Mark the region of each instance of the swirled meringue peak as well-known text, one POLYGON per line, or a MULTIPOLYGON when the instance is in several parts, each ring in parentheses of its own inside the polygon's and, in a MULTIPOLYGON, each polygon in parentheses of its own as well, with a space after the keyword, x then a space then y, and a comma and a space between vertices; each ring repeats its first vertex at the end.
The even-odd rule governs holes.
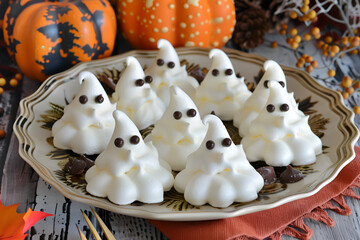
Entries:
POLYGON ((100 197, 106 197, 111 201, 119 205, 129 204, 137 200, 146 203, 154 203, 163 201, 163 191, 168 191, 172 187, 174 180, 173 175, 165 168, 160 165, 157 151, 151 142, 145 144, 140 133, 135 125, 126 114, 116 109, 113 114, 116 122, 116 126, 110 141, 104 152, 103 152, 95 159, 95 165, 86 172, 85 179, 87 182, 86 190, 92 195, 100 197))
POLYGON ((181 89, 175 86, 170 86, 170 102, 168 107, 160 120, 156 122, 153 130, 145 139, 145 141, 152 141, 154 145, 158 150, 160 158, 168 162, 172 170, 179 171, 185 168, 187 156, 199 147, 206 133, 206 127, 201 120, 200 115, 196 106, 189 96, 181 89))
POLYGON ((115 104, 111 103, 105 91, 96 76, 89 72, 85 71, 79 74, 79 80, 81 85, 79 91, 69 105, 65 106, 62 118, 55 122, 52 128, 53 141, 55 146, 62 149, 70 149, 76 153, 81 154, 98 154, 104 150, 111 137, 115 124, 112 113, 115 109, 115 104))
POLYGON ((212 60, 212 64, 210 69, 199 87, 197 88, 195 96, 195 102, 197 105, 202 117, 213 112, 223 120, 232 120, 234 116, 234 112, 238 111, 251 94, 246 85, 243 77, 239 78, 236 75, 232 63, 226 54, 222 51, 218 49, 214 49, 210 51, 209 56, 212 60))
POLYGON ((272 80, 268 87, 270 92, 268 100, 256 119, 250 124, 249 132, 242 140, 242 144, 249 161, 254 161, 263 160, 269 165, 273 166, 302 165, 310 164, 316 161, 316 156, 322 152, 322 141, 312 131, 308 123, 308 116, 306 116, 299 110, 297 106, 292 103, 287 92, 280 84, 272 80))
POLYGON ((195 94, 195 90, 199 85, 196 79, 188 75, 185 66, 181 66, 178 55, 176 51, 169 41, 164 39, 160 39, 157 44, 159 51, 155 60, 149 68, 145 70, 145 74, 153 78, 151 85, 158 95, 164 102, 168 106, 170 99, 169 86, 175 85, 179 87, 187 93, 191 97, 195 94))
POLYGON ((155 91, 151 88, 150 84, 152 79, 149 76, 145 76, 144 72, 139 62, 133 57, 131 56, 126 59, 127 66, 123 72, 116 86, 113 98, 117 103, 117 109, 126 113, 139 129, 143 129, 155 123, 161 117, 164 112, 166 107, 162 100, 157 96, 155 91))
MULTIPOLYGON (((279 64, 272 60, 267 60, 264 64, 264 68, 265 72, 252 94, 241 107, 238 111, 235 112, 233 121, 235 126, 239 128, 239 132, 240 136, 244 136, 248 133, 251 122, 256 119, 259 113, 266 103, 269 96, 269 82, 274 81, 279 82, 284 89, 287 89, 287 84, 284 72, 283 71, 279 64)), ((289 93, 289 98, 293 100, 293 93, 289 93)), ((293 104, 296 104, 294 100, 293 104)))
POLYGON ((232 141, 225 127, 220 119, 213 115, 207 115, 204 119, 204 123, 208 125, 208 129, 205 137, 199 148, 194 152, 188 156, 186 168, 179 173, 176 177, 174 186, 177 191, 184 194, 185 200, 190 203, 197 206, 207 203, 215 207, 225 208, 234 202, 245 202, 254 200, 258 197, 258 193, 264 185, 264 181, 260 174, 252 167, 246 158, 242 145, 235 145, 232 141))

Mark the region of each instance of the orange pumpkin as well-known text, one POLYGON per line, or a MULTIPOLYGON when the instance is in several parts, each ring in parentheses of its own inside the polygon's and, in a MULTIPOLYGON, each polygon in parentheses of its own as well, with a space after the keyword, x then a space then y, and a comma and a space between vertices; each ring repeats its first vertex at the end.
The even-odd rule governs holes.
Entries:
POLYGON ((8 49, 9 54, 14 58, 18 66, 23 73, 29 77, 34 79, 43 80, 48 76, 67 69, 73 65, 81 61, 88 61, 94 59, 110 56, 113 50, 116 34, 116 17, 113 9, 108 0, 65 0, 61 1, 47 0, 17 0, 11 4, 5 14, 3 30, 4 32, 4 39, 8 49))
POLYGON ((158 39, 167 39, 176 47, 181 46, 222 47, 230 38, 234 29, 235 19, 235 12, 233 0, 117 0, 118 18, 119 24, 125 37, 135 48, 146 49, 156 49, 158 39))

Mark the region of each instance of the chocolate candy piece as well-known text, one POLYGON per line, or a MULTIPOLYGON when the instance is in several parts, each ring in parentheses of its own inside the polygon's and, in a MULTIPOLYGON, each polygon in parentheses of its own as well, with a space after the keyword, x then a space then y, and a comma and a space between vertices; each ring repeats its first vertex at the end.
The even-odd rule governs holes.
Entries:
POLYGON ((269 85, 269 80, 265 80, 264 82, 264 86, 265 88, 269 88, 268 83, 269 85))
POLYGON ((144 84, 144 80, 143 79, 139 79, 135 81, 135 85, 138 86, 143 86, 144 84))
POLYGON ((187 116, 190 117, 195 117, 196 115, 196 110, 194 109, 189 109, 187 112, 187 116))
POLYGON ((218 76, 219 74, 219 70, 217 69, 213 69, 212 72, 213 77, 214 76, 218 76))
POLYGON ((179 111, 175 111, 173 114, 173 117, 177 120, 181 119, 182 115, 183 114, 179 111))
POLYGON ((225 138, 224 140, 223 138, 222 144, 223 146, 228 147, 231 145, 232 141, 230 138, 225 138))
POLYGON ((80 156, 79 158, 69 157, 69 160, 64 167, 64 171, 65 171, 71 174, 81 174, 87 171, 90 167, 94 165, 94 162, 90 160, 84 156, 80 156))
POLYGON ((211 140, 208 140, 206 143, 206 148, 210 150, 212 150, 215 146, 215 142, 211 140))
POLYGON ((130 138, 130 143, 135 145, 139 143, 140 139, 138 136, 135 135, 130 138))
POLYGON ((105 74, 101 74, 99 79, 102 85, 108 94, 112 94, 114 91, 116 87, 116 85, 113 79, 109 77, 105 74))
POLYGON ((275 110, 275 106, 271 104, 269 104, 269 106, 268 104, 266 108, 269 113, 276 111, 275 110))
POLYGON ((87 103, 88 99, 86 95, 82 95, 79 97, 79 101, 82 105, 83 104, 87 103))
POLYGON ((225 75, 228 75, 229 76, 233 74, 233 70, 231 69, 226 69, 225 71, 225 75))
POLYGON ((124 144, 124 140, 121 138, 119 137, 114 140, 114 145, 119 148, 121 148, 124 144))
POLYGON ((196 69, 191 71, 189 74, 189 75, 193 77, 199 82, 201 82, 205 77, 205 73, 200 69, 202 68, 196 68, 196 69))
POLYGON ((256 169, 257 172, 262 176, 264 180, 264 184, 267 185, 274 183, 277 179, 276 176, 274 169, 272 166, 264 166, 266 167, 261 167, 256 169))
POLYGON ((296 169, 295 169, 290 165, 288 165, 285 171, 284 171, 280 174, 280 178, 279 179, 281 183, 293 183, 299 181, 304 178, 302 172, 296 169))
POLYGON ((170 62, 167 64, 168 68, 172 68, 171 69, 175 67, 175 63, 174 62, 170 62))
POLYGON ((101 94, 99 95, 95 98, 95 102, 98 103, 102 103, 104 100, 104 98, 101 94))
POLYGON ((85 169, 86 165, 85 161, 78 159, 70 157, 68 162, 67 163, 64 167, 64 170, 69 173, 72 174, 79 174, 83 173, 84 169, 85 169))
POLYGON ((285 83, 282 81, 280 81, 279 84, 284 88, 285 87, 285 83))
POLYGON ((80 158, 81 160, 85 161, 86 165, 85 170, 84 168, 84 172, 85 172, 91 167, 94 165, 94 161, 88 158, 83 155, 81 155, 80 158))
POLYGON ((150 76, 146 76, 145 78, 145 82, 150 84, 153 80, 154 79, 150 76))
POLYGON ((289 110, 289 108, 288 104, 283 104, 280 106, 280 110, 283 112, 285 112, 289 110))
POLYGON ((162 59, 158 59, 157 61, 157 65, 160 66, 162 66, 164 64, 164 60, 162 59))

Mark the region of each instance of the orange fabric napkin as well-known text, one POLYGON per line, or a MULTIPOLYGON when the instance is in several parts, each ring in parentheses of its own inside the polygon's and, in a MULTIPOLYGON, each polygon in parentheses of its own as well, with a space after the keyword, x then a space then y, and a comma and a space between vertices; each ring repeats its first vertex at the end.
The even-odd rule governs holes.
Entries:
POLYGON ((332 227, 335 223, 328 215, 324 209, 331 209, 341 214, 346 215, 351 214, 351 210, 344 200, 344 196, 350 196, 360 199, 351 189, 356 186, 360 187, 360 148, 355 146, 356 155, 355 159, 344 168, 334 180, 313 196, 288 203, 272 209, 246 215, 242 216, 218 220, 189 222, 147 220, 151 223, 172 240, 188 239, 242 239, 257 238, 262 239, 268 237, 272 239, 281 239, 281 235, 285 234, 302 239, 310 239, 313 233, 311 229, 304 223, 303 218, 311 218, 317 221, 321 221, 332 227), (330 200, 334 201, 340 206, 334 206, 330 200), (303 230, 299 231, 292 227, 303 230))

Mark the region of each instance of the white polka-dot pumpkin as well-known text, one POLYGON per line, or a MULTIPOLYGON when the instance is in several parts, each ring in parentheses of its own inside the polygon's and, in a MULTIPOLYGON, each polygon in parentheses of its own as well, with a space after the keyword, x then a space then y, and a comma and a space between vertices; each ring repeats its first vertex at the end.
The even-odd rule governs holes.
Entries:
POLYGON ((170 41, 172 45, 176 47, 185 46, 199 46, 201 47, 220 48, 228 41, 232 34, 235 22, 235 12, 233 0, 117 0, 118 16, 118 20, 123 34, 126 38, 135 48, 142 49, 157 49, 157 41, 160 39, 166 39, 170 41))

